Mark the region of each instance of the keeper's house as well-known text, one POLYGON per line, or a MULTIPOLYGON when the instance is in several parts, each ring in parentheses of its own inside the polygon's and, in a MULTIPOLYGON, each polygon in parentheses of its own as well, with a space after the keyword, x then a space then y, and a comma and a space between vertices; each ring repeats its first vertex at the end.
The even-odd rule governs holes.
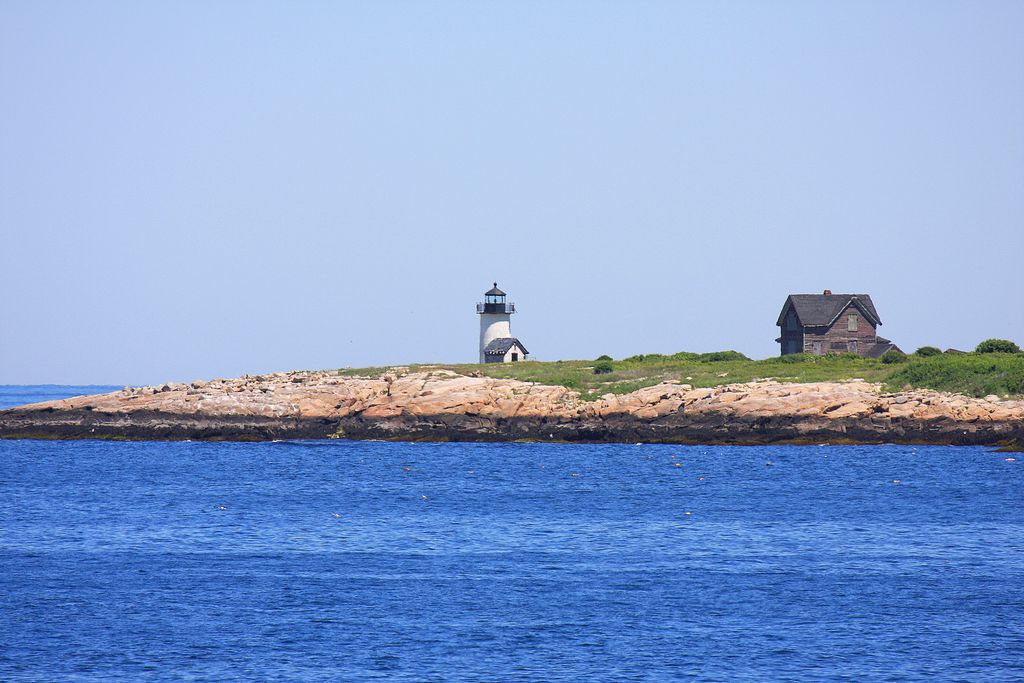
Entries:
POLYGON ((870 296, 865 294, 834 294, 828 289, 821 294, 791 294, 787 299, 778 318, 781 336, 775 340, 780 343, 781 355, 800 353, 823 355, 830 353, 855 353, 864 357, 878 357, 890 350, 901 351, 892 342, 877 335, 877 327, 882 324, 870 296))

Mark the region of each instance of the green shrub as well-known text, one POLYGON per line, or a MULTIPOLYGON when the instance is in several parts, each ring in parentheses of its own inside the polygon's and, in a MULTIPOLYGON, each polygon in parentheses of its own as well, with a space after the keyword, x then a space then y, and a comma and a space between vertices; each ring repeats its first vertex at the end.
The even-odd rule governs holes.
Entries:
POLYGON ((860 360, 863 358, 854 352, 843 352, 839 353, 835 352, 830 352, 821 357, 830 361, 851 360, 860 360))
POLYGON ((783 355, 774 360, 780 362, 790 364, 809 362, 813 362, 816 357, 812 354, 802 353, 791 354, 783 355))
POLYGON ((614 367, 613 363, 609 360, 598 360, 593 367, 593 374, 606 374, 610 373, 614 371, 614 367))
POLYGON ((598 361, 613 361, 612 357, 606 354, 604 354, 595 359, 598 361))
POLYGON ((976 353, 1020 353, 1021 351, 1017 344, 1011 341, 1002 339, 989 339, 980 343, 976 349, 976 353))
POLYGON ((929 357, 939 355, 942 353, 941 349, 933 346, 922 346, 915 351, 913 355, 920 357, 929 357))
POLYGON ((888 350, 881 357, 882 364, 896 364, 905 362, 908 360, 906 355, 901 352, 894 350, 888 350))
MULTIPOLYGON (((709 360, 704 357, 714 354, 700 354, 689 352, 679 352, 671 355, 667 355, 659 353, 639 354, 625 358, 621 362, 632 363, 645 363, 675 361, 690 361, 709 360)), ((739 359, 746 359, 740 353, 739 359)), ((735 352, 719 352, 722 353, 737 353, 735 352)))
POLYGON ((989 355, 967 354, 959 355, 943 354, 938 356, 912 359, 909 363, 901 365, 887 381, 890 387, 897 388, 907 384, 917 387, 925 387, 938 390, 956 392, 978 397, 994 394, 999 395, 1024 393, 1024 354, 1003 354, 989 355))
POLYGON ((712 362, 735 361, 748 360, 750 359, 743 354, 733 350, 725 350, 727 351, 722 351, 699 354, 697 359, 703 362, 712 362))

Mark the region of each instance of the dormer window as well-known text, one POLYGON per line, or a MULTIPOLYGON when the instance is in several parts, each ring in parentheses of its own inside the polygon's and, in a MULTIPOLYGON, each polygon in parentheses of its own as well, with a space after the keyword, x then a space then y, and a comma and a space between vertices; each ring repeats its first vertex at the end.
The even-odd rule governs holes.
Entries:
POLYGON ((858 331, 859 317, 856 313, 851 313, 848 317, 848 331, 853 332, 858 331))

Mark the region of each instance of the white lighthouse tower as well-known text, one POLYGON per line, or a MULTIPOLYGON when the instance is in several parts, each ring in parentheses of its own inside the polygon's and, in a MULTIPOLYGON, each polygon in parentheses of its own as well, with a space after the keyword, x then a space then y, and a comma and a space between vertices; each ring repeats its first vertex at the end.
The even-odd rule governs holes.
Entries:
POLYGON ((515 311, 515 304, 506 302, 506 293, 500 290, 495 282, 493 288, 485 293, 483 303, 477 303, 477 312, 480 318, 479 363, 514 362, 525 360, 528 352, 519 340, 511 335, 510 326, 510 317, 515 311))

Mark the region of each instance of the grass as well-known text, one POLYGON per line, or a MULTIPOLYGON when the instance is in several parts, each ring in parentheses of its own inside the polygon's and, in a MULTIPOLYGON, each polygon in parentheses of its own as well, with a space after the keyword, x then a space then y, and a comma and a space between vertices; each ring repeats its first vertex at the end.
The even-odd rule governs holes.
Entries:
MULTIPOLYGON (((444 369, 465 375, 476 374, 498 378, 509 378, 549 385, 558 385, 579 391, 583 399, 594 400, 605 394, 624 394, 665 381, 675 381, 702 388, 761 379, 800 383, 859 379, 882 383, 892 391, 907 385, 979 396, 991 394, 1003 396, 1024 394, 1024 354, 945 354, 924 358, 911 356, 903 363, 885 364, 878 359, 867 359, 848 354, 821 356, 799 355, 750 360, 735 352, 696 354, 683 352, 675 355, 647 354, 611 362, 611 372, 594 373, 596 365, 600 371, 606 369, 607 362, 578 360, 545 362, 529 361, 507 364, 446 364, 405 366, 414 371, 444 369)), ((341 369, 338 374, 348 376, 379 376, 391 368, 341 369)))
POLYGON ((972 353, 960 355, 942 355, 916 359, 899 367, 888 380, 889 386, 900 386, 907 384, 932 388, 979 397, 992 394, 1002 396, 1024 394, 1024 354, 1016 353, 972 353))
MULTIPOLYGON (((665 381, 677 381, 697 387, 709 387, 772 377, 783 381, 806 382, 840 378, 847 379, 863 376, 865 368, 861 364, 846 358, 838 358, 797 363, 780 363, 774 359, 766 361, 737 360, 707 361, 646 356, 643 360, 626 360, 613 362, 611 373, 595 374, 593 361, 565 361, 550 363, 533 362, 484 366, 456 366, 449 368, 464 375, 474 370, 488 376, 511 378, 564 386, 580 391, 583 398, 594 399, 606 394, 624 394, 665 381)), ((874 382, 876 373, 887 374, 880 362, 870 361, 878 369, 868 373, 874 382)))

